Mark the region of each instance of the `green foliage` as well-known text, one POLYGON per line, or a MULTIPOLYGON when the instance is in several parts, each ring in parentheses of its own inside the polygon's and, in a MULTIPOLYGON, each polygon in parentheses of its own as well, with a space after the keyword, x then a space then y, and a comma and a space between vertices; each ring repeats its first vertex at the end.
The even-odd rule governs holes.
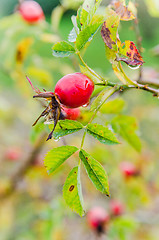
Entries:
POLYGON ((138 126, 135 118, 130 116, 120 115, 116 117, 112 120, 112 126, 115 132, 119 133, 125 140, 139 152, 141 151, 141 142, 136 132, 138 130, 138 126))
POLYGON ((77 36, 76 41, 76 45, 75 43, 76 48, 80 51, 85 45, 88 42, 92 41, 92 40, 94 36, 97 32, 99 28, 102 23, 100 22, 90 25, 87 26, 82 30, 80 32, 77 36))
POLYGON ((117 98, 112 100, 111 100, 102 105, 101 109, 100 107, 100 112, 104 114, 115 114, 120 113, 123 109, 125 105, 125 101, 121 98, 117 98))
POLYGON ((102 143, 107 144, 117 144, 119 143, 115 135, 111 130, 106 127, 103 126, 96 123, 91 123, 87 125, 87 132, 102 143))
POLYGON ((94 100, 91 105, 91 111, 95 111, 96 109, 100 109, 105 102, 116 90, 115 88, 104 88, 94 100))
POLYGON ((84 213, 83 204, 83 200, 81 187, 80 176, 80 166, 76 166, 78 167, 74 167, 69 174, 65 182, 63 189, 63 195, 65 200, 67 204, 70 208, 81 216, 83 216, 85 212, 84 213))
MULTIPOLYGON (((54 139, 58 139, 63 136, 76 132, 82 129, 83 127, 83 125, 79 122, 73 120, 69 120, 65 119, 67 120, 61 120, 59 121, 53 134, 54 138, 54 139)), ((50 129, 52 129, 52 125, 51 124, 50 129)))
POLYGON ((104 169, 101 164, 97 161, 89 154, 85 151, 82 149, 79 153, 79 157, 80 157, 84 165, 88 175, 90 179, 96 188, 104 194, 107 194, 105 195, 109 196, 109 189, 108 178, 106 173, 104 169))
POLYGON ((78 148, 73 146, 60 146, 62 147, 58 147, 51 150, 47 153, 44 159, 44 164, 49 174, 53 172, 66 160, 74 153, 78 150, 78 148))
POLYGON ((73 46, 67 42, 66 41, 62 41, 57 43, 53 46, 52 50, 53 48, 53 55, 56 57, 67 57, 76 52, 75 51, 75 50, 73 46))

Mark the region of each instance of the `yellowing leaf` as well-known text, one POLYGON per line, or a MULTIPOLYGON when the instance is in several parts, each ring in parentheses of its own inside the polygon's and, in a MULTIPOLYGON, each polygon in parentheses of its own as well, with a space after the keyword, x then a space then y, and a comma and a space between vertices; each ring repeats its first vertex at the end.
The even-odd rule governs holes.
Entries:
POLYGON ((16 63, 21 64, 23 63, 28 53, 30 47, 33 43, 33 39, 31 37, 27 37, 29 38, 26 38, 19 42, 17 46, 16 53, 16 63))
POLYGON ((124 4, 120 1, 116 2, 114 4, 115 11, 118 15, 119 17, 120 15, 120 20, 127 21, 131 20, 135 18, 134 14, 129 10, 130 2, 129 2, 128 6, 124 6, 124 4))
POLYGON ((117 14, 114 13, 114 14, 107 18, 107 19, 103 24, 101 31, 101 35, 105 43, 109 49, 114 49, 112 50, 117 51, 117 34, 120 18, 117 14))

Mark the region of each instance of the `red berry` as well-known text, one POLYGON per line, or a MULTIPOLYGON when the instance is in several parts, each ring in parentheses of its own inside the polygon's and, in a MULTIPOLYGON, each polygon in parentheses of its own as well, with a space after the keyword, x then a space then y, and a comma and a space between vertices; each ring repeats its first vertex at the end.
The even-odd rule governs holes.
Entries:
POLYGON ((29 0, 30 1, 25 1, 20 4, 19 11, 24 20, 28 22, 29 23, 35 23, 39 21, 40 20, 44 19, 44 15, 43 11, 41 7, 37 2, 29 0))
POLYGON ((77 120, 80 115, 80 109, 78 108, 70 108, 62 107, 62 112, 64 115, 65 119, 76 120, 77 120))
POLYGON ((135 176, 139 174, 139 172, 135 165, 133 163, 129 162, 123 162, 120 164, 120 168, 122 172, 125 177, 135 176))
POLYGON ((93 81, 86 76, 81 73, 72 73, 74 74, 69 74, 60 79, 57 83, 55 87, 55 94, 58 95, 59 98, 61 103, 67 107, 72 108, 76 108, 84 105, 88 103, 92 93, 94 89, 94 85, 93 81))
POLYGON ((100 207, 96 207, 92 208, 88 213, 87 216, 87 220, 90 227, 98 232, 98 233, 103 232, 104 232, 106 224, 109 222, 109 216, 107 212, 104 208, 100 207))
POLYGON ((12 147, 8 149, 7 150, 5 154, 5 157, 6 159, 14 161, 19 160, 22 154, 22 153, 20 149, 15 147, 12 147))
POLYGON ((122 215, 124 211, 124 207, 122 203, 117 200, 112 200, 110 203, 110 208, 112 215, 117 216, 122 215))

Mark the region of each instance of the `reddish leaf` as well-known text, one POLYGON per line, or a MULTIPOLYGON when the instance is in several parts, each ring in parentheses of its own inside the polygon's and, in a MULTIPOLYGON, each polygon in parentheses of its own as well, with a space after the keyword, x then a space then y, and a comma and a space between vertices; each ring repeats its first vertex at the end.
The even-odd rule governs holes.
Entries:
POLYGON ((132 41, 126 40, 124 43, 119 46, 118 51, 119 51, 117 55, 117 61, 122 61, 129 65, 136 66, 140 66, 144 63, 143 59, 137 49, 135 45, 132 41))

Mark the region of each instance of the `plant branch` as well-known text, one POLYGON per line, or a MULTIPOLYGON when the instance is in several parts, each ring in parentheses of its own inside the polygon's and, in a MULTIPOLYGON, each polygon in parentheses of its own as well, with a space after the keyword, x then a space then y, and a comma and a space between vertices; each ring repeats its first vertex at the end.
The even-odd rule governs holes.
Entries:
POLYGON ((35 144, 30 154, 26 159, 13 174, 10 178, 10 185, 6 192, 0 195, 0 199, 4 199, 9 196, 16 190, 18 182, 22 179, 32 164, 43 147, 46 141, 45 140, 45 139, 47 135, 45 131, 39 138, 35 144))
POLYGON ((94 119, 99 110, 105 101, 117 91, 120 89, 115 85, 114 85, 111 90, 109 94, 105 100, 100 104, 98 106, 94 112, 92 116, 89 121, 85 127, 84 132, 81 143, 81 145, 80 149, 82 149, 82 146, 83 148, 85 137, 87 132, 86 128, 87 129, 88 124, 90 124, 94 119))
POLYGON ((107 81, 100 76, 92 69, 87 65, 80 54, 79 50, 77 53, 77 54, 79 58, 83 64, 91 74, 101 81, 104 82, 105 82, 107 81))

